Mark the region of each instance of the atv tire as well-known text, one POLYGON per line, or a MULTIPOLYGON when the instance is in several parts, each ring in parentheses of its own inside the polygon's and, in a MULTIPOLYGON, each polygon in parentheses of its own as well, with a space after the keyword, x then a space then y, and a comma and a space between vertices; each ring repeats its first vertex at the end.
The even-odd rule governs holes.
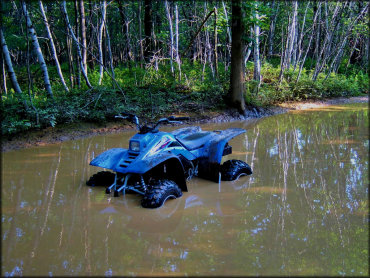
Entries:
POLYGON ((85 183, 89 186, 105 186, 105 187, 109 186, 113 184, 115 179, 115 174, 111 172, 107 171, 103 171, 99 172, 90 177, 90 179, 85 183))
POLYGON ((221 167, 221 180, 226 181, 232 181, 238 179, 240 176, 245 175, 251 175, 252 173, 251 167, 246 163, 244 161, 238 160, 229 160, 225 162, 224 162, 221 167))
POLYGON ((141 202, 141 205, 145 208, 158 208, 162 206, 168 198, 177 198, 182 196, 182 192, 181 190, 175 182, 170 180, 156 180, 150 183, 151 188, 146 193, 143 198, 141 202))

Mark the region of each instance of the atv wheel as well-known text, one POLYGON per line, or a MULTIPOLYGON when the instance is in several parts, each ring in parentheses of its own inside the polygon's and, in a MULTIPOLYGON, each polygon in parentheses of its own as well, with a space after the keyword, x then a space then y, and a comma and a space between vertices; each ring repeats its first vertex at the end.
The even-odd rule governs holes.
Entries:
POLYGON ((90 177, 90 179, 85 183, 89 186, 109 186, 113 184, 115 179, 115 174, 111 172, 107 171, 103 171, 99 172, 90 177))
POLYGON ((162 206, 167 199, 172 198, 177 198, 182 196, 182 192, 181 190, 175 182, 170 180, 157 180, 153 182, 151 182, 151 187, 144 196, 141 202, 141 205, 146 208, 158 208, 162 206))
POLYGON ((229 160, 225 162, 224 162, 221 167, 221 179, 224 181, 232 181, 238 179, 240 176, 253 174, 251 168, 248 164, 243 161, 239 160, 229 160))

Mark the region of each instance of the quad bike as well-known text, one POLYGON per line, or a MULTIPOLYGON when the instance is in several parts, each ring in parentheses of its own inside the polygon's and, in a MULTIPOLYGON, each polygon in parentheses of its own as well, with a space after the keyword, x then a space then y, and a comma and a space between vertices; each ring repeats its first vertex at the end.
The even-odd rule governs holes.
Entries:
POLYGON ((124 113, 115 117, 125 119, 136 125, 139 132, 129 140, 129 149, 115 148, 105 151, 90 162, 90 165, 112 170, 114 172, 102 171, 94 175, 87 181, 87 185, 92 186, 102 185, 107 187, 105 192, 109 195, 113 189, 115 198, 124 193, 136 192, 144 196, 140 204, 146 208, 157 208, 162 206, 167 199, 181 197, 183 191, 187 192, 186 180, 196 176, 218 182, 220 178, 226 181, 237 180, 240 176, 252 174, 251 166, 240 160, 229 160, 220 165, 222 157, 232 153, 232 148, 227 142, 233 138, 245 132, 242 128, 231 128, 224 130, 202 131, 200 127, 187 127, 178 129, 171 132, 160 132, 157 128, 160 124, 171 123, 178 123, 190 119, 186 117, 175 117, 161 118, 155 125, 140 125, 138 117, 132 114, 124 113))

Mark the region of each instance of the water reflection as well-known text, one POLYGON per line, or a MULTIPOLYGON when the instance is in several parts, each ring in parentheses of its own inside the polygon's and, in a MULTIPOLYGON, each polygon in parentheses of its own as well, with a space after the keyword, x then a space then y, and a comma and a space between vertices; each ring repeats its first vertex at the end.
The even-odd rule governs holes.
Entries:
POLYGON ((245 160, 253 167, 253 175, 234 182, 215 183, 195 178, 188 183, 189 190, 182 198, 170 201, 161 209, 149 210, 140 207, 140 196, 130 194, 116 198, 106 195, 103 189, 86 187, 85 180, 100 169, 88 166, 89 161, 104 150, 115 147, 127 147, 127 140, 133 133, 88 138, 50 146, 3 153, 2 178, 2 276, 25 275, 194 275, 368 275, 368 110, 366 105, 356 104, 280 115, 249 123, 237 122, 203 126, 210 130, 231 127, 245 127, 249 132, 232 140, 233 151, 232 158, 245 160))

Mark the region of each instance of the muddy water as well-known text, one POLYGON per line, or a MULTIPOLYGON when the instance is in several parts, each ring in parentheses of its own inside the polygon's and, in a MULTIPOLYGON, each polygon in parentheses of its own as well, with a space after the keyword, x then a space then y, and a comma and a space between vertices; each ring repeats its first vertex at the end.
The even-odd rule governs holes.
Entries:
POLYGON ((152 210, 140 208, 140 197, 132 194, 115 198, 105 194, 103 188, 88 188, 84 182, 99 169, 87 165, 89 161, 104 150, 114 147, 126 147, 131 133, 89 138, 48 146, 3 153, 1 199, 2 217, 2 275, 142 275, 207 275, 368 275, 368 167, 369 133, 368 111, 366 103, 341 106, 331 106, 324 109, 309 110, 270 117, 246 124, 241 122, 207 125, 202 126, 208 130, 239 127, 248 129, 247 133, 232 140, 233 152, 229 157, 247 161, 254 170, 253 175, 234 182, 215 183, 196 178, 188 182, 189 191, 180 199, 168 201, 161 209, 152 210))

